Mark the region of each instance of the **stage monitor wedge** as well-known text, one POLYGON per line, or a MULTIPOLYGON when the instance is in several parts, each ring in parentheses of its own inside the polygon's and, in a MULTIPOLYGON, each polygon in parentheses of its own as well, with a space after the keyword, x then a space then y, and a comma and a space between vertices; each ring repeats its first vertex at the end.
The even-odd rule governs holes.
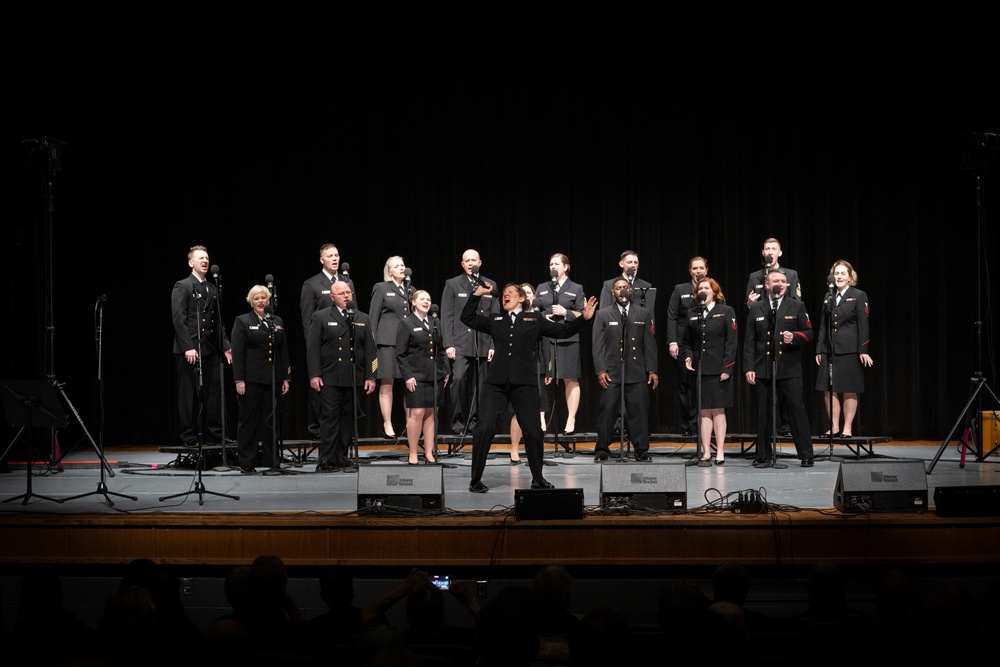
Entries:
POLYGON ((396 508, 412 510, 441 510, 445 508, 443 475, 443 465, 426 465, 412 466, 408 464, 372 464, 359 466, 358 477, 357 504, 359 510, 376 510, 396 508))
POLYGON ((600 497, 601 507, 607 509, 618 507, 638 507, 657 510, 672 511, 686 511, 687 505, 686 465, 682 463, 602 463, 601 468, 600 497))
POLYGON ((893 512, 926 512, 928 504, 928 491, 924 461, 879 459, 872 461, 841 462, 834 492, 834 506, 843 513, 893 512))
POLYGON ((583 518, 584 493, 583 488, 555 488, 553 489, 516 489, 514 497, 515 520, 579 520, 583 518))

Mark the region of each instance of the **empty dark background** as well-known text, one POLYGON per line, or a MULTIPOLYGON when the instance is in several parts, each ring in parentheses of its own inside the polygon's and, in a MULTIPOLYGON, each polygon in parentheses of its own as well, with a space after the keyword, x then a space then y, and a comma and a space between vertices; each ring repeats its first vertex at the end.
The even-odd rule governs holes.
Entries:
MULTIPOLYGON (((655 395, 652 430, 673 431, 675 369, 665 350, 666 300, 692 255, 703 255, 743 321, 742 293, 767 236, 782 240, 784 265, 798 270, 815 327, 833 260, 850 260, 871 300, 873 359, 855 433, 941 440, 959 415, 978 369, 996 389, 990 303, 997 216, 989 204, 1000 192, 991 152, 970 168, 959 137, 1000 129, 987 77, 969 54, 898 48, 853 49, 847 59, 818 48, 752 50, 678 47, 644 35, 520 30, 498 35, 387 31, 352 35, 342 28, 329 47, 293 48, 287 52, 217 48, 181 58, 139 44, 110 56, 34 53, 8 80, 8 115, 0 151, 3 172, 2 283, 7 297, 0 370, 2 379, 40 378, 51 369, 91 432, 109 444, 174 444, 174 385, 169 292, 187 272, 186 251, 202 243, 220 269, 226 325, 248 308, 244 295, 269 272, 276 280, 279 312, 290 330, 294 381, 283 408, 287 437, 304 437, 307 382, 298 301, 302 281, 319 271, 319 245, 334 241, 351 269, 363 310, 388 256, 400 254, 413 271, 413 284, 438 298, 467 247, 481 251, 484 274, 500 282, 544 281, 550 253, 565 252, 589 296, 618 271, 617 256, 626 247, 640 252, 640 274, 661 290, 658 308, 662 385, 655 395), (24 141, 49 136, 66 142, 58 172, 26 154, 24 141), (94 303, 106 296, 99 385, 94 303)), ((583 397, 577 430, 595 430, 598 394, 585 335, 583 397)), ((754 395, 740 375, 737 405, 729 411, 730 432, 754 431, 754 395)), ((822 395, 812 389, 816 367, 807 368, 806 385, 814 434, 825 430, 822 395)), ((375 399, 366 402, 361 436, 374 435, 381 426, 375 399)), ((227 374, 230 434, 235 435, 236 397, 227 374)), ((84 438, 74 419, 62 447, 84 438)), ((397 429, 403 427, 397 383, 397 429)))

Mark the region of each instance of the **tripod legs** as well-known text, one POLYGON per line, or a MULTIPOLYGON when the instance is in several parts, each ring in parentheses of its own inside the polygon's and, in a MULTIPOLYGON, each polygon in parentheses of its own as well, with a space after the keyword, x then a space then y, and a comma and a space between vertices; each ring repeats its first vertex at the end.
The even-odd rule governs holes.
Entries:
POLYGON ((209 495, 227 498, 235 500, 239 500, 239 496, 215 492, 207 491, 202 479, 202 469, 204 465, 203 444, 203 438, 200 433, 198 447, 198 461, 196 465, 196 480, 193 488, 188 491, 166 496, 159 497, 160 502, 179 497, 185 497, 195 492, 198 496, 200 505, 204 505, 204 496, 209 495))

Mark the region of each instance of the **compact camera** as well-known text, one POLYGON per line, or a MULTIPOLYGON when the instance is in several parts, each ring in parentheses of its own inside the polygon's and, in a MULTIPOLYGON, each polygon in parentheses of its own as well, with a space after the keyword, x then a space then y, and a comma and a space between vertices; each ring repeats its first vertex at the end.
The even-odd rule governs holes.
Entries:
POLYGON ((447 575, 429 575, 429 581, 440 590, 450 590, 451 578, 447 575))

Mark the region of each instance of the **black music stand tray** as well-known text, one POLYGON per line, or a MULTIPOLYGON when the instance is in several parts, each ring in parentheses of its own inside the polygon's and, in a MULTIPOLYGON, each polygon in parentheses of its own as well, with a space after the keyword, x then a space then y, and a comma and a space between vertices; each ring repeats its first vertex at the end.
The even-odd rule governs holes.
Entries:
POLYGON ((53 386, 49 382, 42 380, 24 380, 5 382, 0 392, 5 416, 11 425, 20 429, 0 459, 5 460, 16 442, 26 430, 28 435, 26 460, 27 474, 26 493, 4 500, 4 503, 22 499, 22 505, 26 505, 33 496, 62 504, 63 500, 32 493, 32 459, 35 452, 32 442, 32 428, 65 428, 68 424, 68 418, 61 406, 53 386))

